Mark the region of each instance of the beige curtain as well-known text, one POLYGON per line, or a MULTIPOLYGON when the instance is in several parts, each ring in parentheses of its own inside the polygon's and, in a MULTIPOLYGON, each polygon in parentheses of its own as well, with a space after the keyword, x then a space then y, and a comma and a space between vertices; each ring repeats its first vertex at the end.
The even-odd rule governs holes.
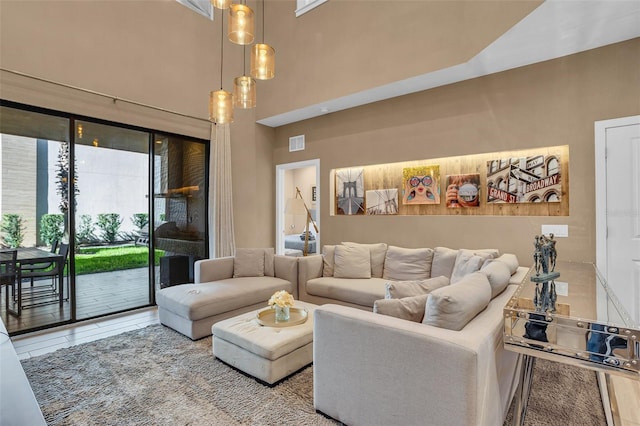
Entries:
POLYGON ((232 177, 231 165, 230 132, 229 124, 212 124, 211 129, 210 168, 209 205, 209 223, 210 243, 209 250, 211 258, 230 256, 235 255, 235 242, 233 216, 232 177))

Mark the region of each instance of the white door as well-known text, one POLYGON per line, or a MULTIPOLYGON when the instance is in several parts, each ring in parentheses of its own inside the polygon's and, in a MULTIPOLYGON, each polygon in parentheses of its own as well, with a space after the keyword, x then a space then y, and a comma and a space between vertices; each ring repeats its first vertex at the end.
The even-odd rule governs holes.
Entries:
MULTIPOLYGON (((640 115, 618 119, 596 122, 596 184, 597 199, 596 203, 597 229, 597 266, 611 288, 634 322, 640 325, 640 115)), ((613 314, 609 306, 609 318, 613 314)))

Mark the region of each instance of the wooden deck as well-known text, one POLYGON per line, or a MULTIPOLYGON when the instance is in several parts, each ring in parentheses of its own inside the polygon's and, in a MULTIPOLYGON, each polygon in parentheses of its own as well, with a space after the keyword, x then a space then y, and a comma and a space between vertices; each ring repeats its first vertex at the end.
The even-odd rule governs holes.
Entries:
MULTIPOLYGON (((76 319, 79 321, 151 305, 149 290, 148 268, 138 268, 119 271, 82 275, 76 277, 76 319)), ((42 296, 32 302, 40 303, 31 307, 25 308, 19 318, 7 314, 5 303, 4 287, 0 299, 0 314, 10 334, 14 335, 36 330, 66 322, 71 321, 71 306, 68 300, 63 301, 62 307, 57 301, 57 296, 53 294, 42 296)), ((35 284, 42 289, 47 284, 46 280, 35 284)), ((29 283, 24 281, 25 294, 29 294, 29 283)), ((65 288, 65 298, 67 298, 67 289, 65 288)), ((65 285, 68 280, 65 276, 65 285)))

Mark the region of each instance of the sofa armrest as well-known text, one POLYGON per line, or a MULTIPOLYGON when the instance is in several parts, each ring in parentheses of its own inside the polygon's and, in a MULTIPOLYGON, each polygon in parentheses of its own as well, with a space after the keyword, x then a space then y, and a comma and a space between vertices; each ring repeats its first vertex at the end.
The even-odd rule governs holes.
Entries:
POLYGON ((323 257, 320 255, 311 255, 313 256, 299 257, 298 260, 298 289, 301 300, 304 300, 306 295, 308 294, 306 290, 306 284, 309 280, 322 277, 323 275, 323 257))
POLYGON ((316 309, 314 315, 314 404, 316 409, 348 425, 374 424, 406 424, 475 425, 502 424, 514 389, 518 355, 504 351, 502 336, 502 309, 516 286, 511 287, 491 302, 489 306, 460 331, 447 330, 339 305, 324 305, 316 309))
MULTIPOLYGON (((279 255, 274 255, 274 267, 275 277, 283 279, 292 283, 295 292, 297 293, 298 283, 298 265, 297 258, 295 257, 279 255)), ((293 294, 294 298, 298 298, 298 294, 293 294)))
POLYGON ((222 258, 206 259, 199 260, 194 263, 194 283, 200 283, 216 281, 233 277, 234 269, 234 257, 220 257, 222 258))

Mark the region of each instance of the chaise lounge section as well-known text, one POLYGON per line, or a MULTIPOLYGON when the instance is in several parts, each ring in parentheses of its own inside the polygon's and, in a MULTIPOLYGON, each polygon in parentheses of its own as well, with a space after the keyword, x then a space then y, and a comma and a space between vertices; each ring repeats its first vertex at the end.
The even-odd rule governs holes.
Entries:
POLYGON ((194 284, 183 284, 162 289, 157 292, 157 302, 160 322, 165 325, 195 340, 211 335, 211 328, 214 323, 247 312, 266 307, 267 300, 276 291, 285 290, 297 297, 297 258, 275 255, 273 248, 238 248, 235 256, 201 260, 194 263, 194 284))

